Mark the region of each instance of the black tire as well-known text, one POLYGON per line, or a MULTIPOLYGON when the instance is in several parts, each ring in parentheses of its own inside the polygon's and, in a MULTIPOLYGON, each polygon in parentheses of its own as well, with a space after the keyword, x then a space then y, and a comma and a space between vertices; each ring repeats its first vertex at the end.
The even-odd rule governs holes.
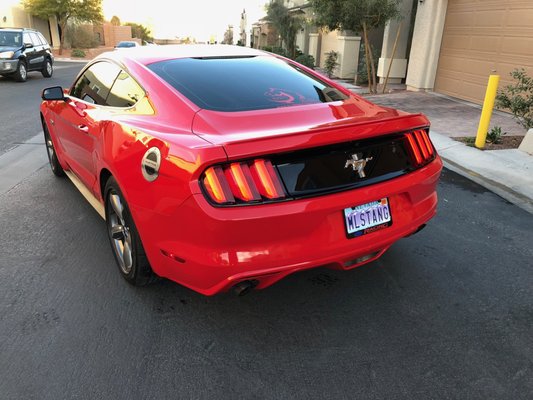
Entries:
POLYGON ((51 59, 46 59, 43 66, 42 73, 43 77, 48 78, 52 77, 53 73, 53 66, 50 60, 51 59))
POLYGON ((143 247, 141 240, 124 197, 115 179, 111 176, 107 181, 105 187, 105 210, 107 230, 113 254, 115 258, 119 271, 125 280, 129 283, 136 286, 144 286, 149 284, 157 279, 150 266, 143 247), (128 253, 128 249, 130 256, 126 256, 128 253))
POLYGON ((49 164, 54 175, 58 177, 62 177, 65 175, 64 171, 59 162, 55 148, 48 129, 46 123, 42 121, 43 130, 44 134, 45 144, 49 161, 49 164))
POLYGON ((18 64, 16 72, 13 75, 14 79, 19 82, 25 82, 27 79, 27 67, 24 61, 20 60, 18 64))

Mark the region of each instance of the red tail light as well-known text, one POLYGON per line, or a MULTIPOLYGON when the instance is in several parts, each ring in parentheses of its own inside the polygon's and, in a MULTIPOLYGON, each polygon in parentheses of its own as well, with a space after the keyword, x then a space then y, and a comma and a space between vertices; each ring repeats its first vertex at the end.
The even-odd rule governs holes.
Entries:
POLYGON ((409 147, 416 165, 417 167, 425 164, 432 160, 435 156, 435 152, 430 140, 428 134, 426 130, 416 130, 405 135, 409 144, 409 147))
POLYGON ((269 199, 273 199, 285 197, 284 190, 271 162, 267 160, 255 160, 251 166, 251 170, 254 177, 254 181, 259 183, 259 190, 262 196, 269 199))
POLYGON ((204 176, 204 186, 212 199, 218 203, 225 203, 234 202, 235 200, 226 180, 225 181, 224 174, 222 168, 217 166, 218 167, 212 167, 205 171, 204 176))
POLYGON ((270 161, 262 159, 258 159, 248 162, 238 162, 220 166, 210 167, 203 173, 202 182, 209 199, 218 204, 239 204, 264 201, 278 199, 286 197, 286 193, 275 169, 270 161))
POLYGON ((225 170, 225 176, 229 183, 232 192, 236 198, 246 202, 261 200, 261 198, 251 176, 250 169, 246 163, 231 163, 225 170))

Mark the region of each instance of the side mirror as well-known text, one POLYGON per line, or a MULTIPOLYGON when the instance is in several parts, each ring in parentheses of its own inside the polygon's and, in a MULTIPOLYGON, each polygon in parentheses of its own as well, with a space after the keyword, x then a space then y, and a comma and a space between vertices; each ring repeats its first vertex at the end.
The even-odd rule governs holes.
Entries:
POLYGON ((42 93, 41 98, 46 101, 65 100, 66 100, 66 98, 62 87, 60 86, 55 86, 53 87, 45 88, 42 93))
POLYGON ((31 48, 33 48, 34 47, 32 43, 25 43, 24 46, 26 49, 31 48))

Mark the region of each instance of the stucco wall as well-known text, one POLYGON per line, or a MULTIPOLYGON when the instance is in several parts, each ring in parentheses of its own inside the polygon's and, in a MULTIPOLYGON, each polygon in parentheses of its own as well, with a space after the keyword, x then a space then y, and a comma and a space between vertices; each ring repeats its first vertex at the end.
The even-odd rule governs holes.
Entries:
POLYGON ((343 35, 338 31, 334 31, 321 34, 320 67, 324 68, 327 55, 330 51, 335 51, 339 53, 338 60, 339 66, 335 69, 333 74, 339 78, 348 79, 354 79, 357 72, 357 66, 359 58, 360 37, 343 35))
POLYGON ((115 26, 109 23, 105 23, 103 26, 103 38, 105 46, 115 46, 118 42, 123 41, 129 41, 133 40, 131 34, 131 26, 115 26))

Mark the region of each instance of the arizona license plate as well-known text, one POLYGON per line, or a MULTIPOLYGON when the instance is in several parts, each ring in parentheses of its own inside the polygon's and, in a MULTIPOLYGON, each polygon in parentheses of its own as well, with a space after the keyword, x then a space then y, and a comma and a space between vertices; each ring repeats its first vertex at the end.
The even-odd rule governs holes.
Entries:
POLYGON ((357 206, 344 209, 344 213, 347 236, 350 238, 356 237, 382 229, 386 228, 392 224, 392 217, 387 197, 383 199, 357 206))

